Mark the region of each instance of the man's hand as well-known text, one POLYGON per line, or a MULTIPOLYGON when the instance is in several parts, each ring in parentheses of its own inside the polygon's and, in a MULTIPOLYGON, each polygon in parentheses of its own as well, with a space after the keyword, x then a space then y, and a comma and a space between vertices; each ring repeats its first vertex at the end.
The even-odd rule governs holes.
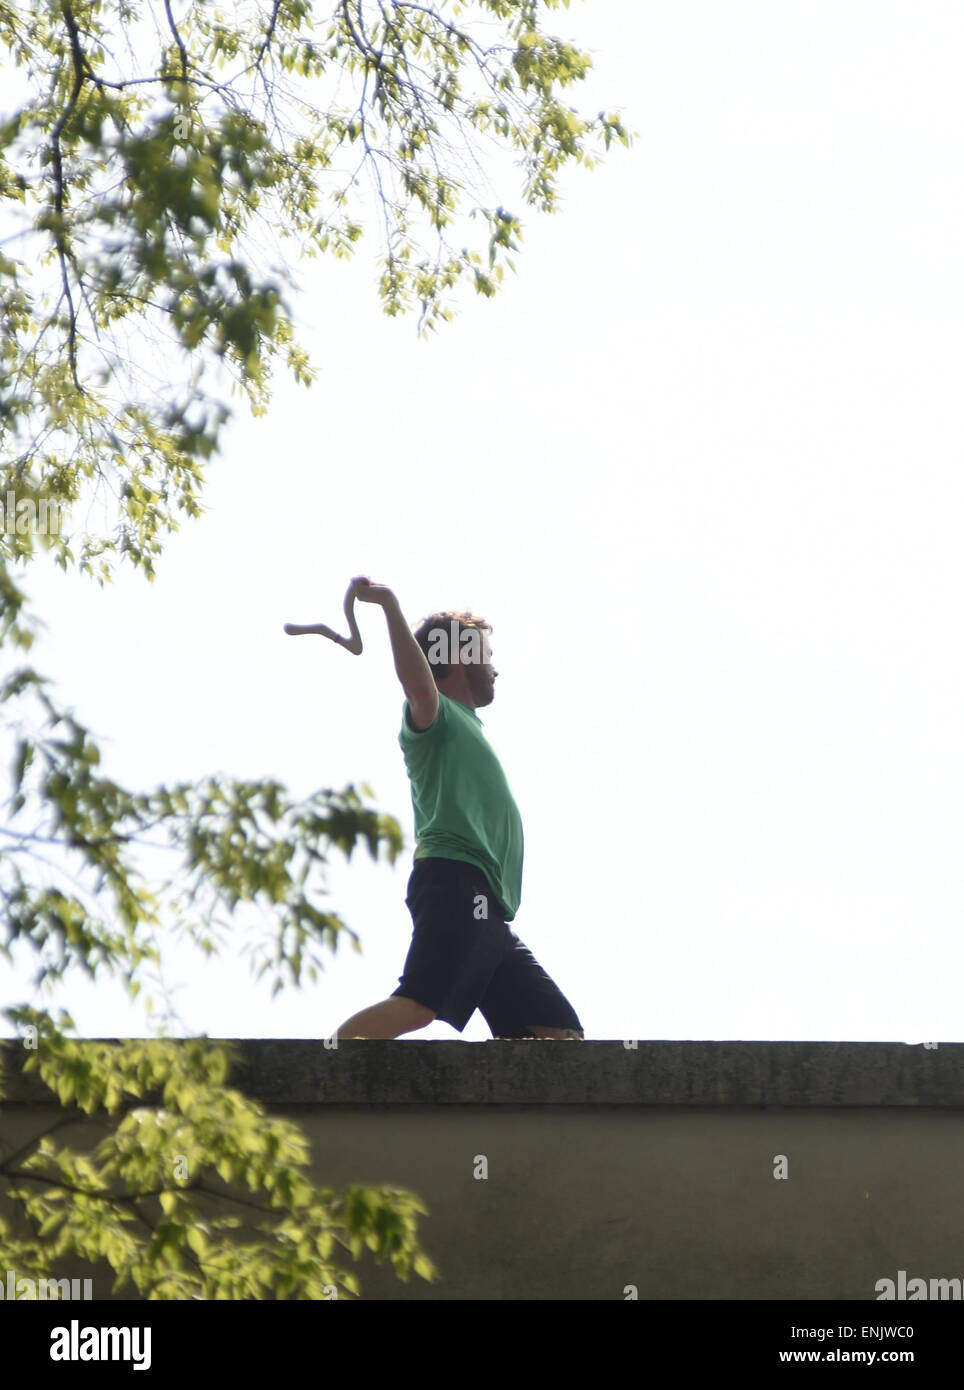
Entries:
POLYGON ((395 595, 387 585, 372 583, 367 576, 359 576, 352 579, 346 599, 346 604, 356 597, 359 601, 378 604, 384 607, 386 603, 395 601, 395 595))

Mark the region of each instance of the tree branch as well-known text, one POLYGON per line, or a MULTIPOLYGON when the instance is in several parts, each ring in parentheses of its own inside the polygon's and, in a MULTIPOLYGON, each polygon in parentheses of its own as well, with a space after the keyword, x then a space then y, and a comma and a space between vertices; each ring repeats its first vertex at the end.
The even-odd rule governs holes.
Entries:
POLYGON ((186 82, 188 74, 188 58, 185 46, 174 20, 170 5, 170 0, 164 0, 164 6, 169 26, 180 54, 182 69, 182 77, 186 82))
POLYGON ((86 394, 79 380, 77 366, 77 315, 70 287, 68 262, 69 254, 63 223, 65 182, 62 162, 61 135, 75 108, 86 77, 86 65, 75 18, 69 3, 64 0, 61 7, 69 37, 74 73, 73 85, 66 105, 51 134, 51 145, 54 170, 54 204, 56 219, 53 234, 61 271, 63 290, 68 306, 68 353, 74 385, 81 394, 86 394))

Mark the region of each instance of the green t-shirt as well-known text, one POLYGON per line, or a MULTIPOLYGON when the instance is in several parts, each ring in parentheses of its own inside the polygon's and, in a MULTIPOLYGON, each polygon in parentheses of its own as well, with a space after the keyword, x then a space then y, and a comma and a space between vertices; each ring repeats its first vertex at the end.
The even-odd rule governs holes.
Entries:
POLYGON ((483 731, 483 724, 474 710, 439 692, 439 710, 433 725, 421 732, 411 725, 408 701, 404 702, 402 726, 399 738, 412 788, 416 841, 415 860, 431 856, 455 859, 473 864, 486 874, 502 906, 506 922, 514 918, 521 899, 523 834, 521 818, 499 760, 483 731))

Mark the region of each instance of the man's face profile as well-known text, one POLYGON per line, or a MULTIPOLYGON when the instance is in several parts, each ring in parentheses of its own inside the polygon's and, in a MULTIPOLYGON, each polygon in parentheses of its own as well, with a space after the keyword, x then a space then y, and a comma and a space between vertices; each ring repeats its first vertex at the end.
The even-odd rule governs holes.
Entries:
MULTIPOLYGON (((497 672, 493 666, 491 649, 487 635, 482 633, 482 662, 469 661, 465 667, 468 683, 476 708, 487 706, 493 701, 497 672)), ((470 646, 466 654, 472 652, 470 646)))

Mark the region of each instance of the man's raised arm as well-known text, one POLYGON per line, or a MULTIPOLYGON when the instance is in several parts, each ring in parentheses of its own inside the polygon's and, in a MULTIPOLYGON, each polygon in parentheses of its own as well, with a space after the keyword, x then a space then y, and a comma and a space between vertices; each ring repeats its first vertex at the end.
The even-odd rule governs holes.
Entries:
POLYGON ((439 707, 438 691, 428 660, 415 639, 401 611, 397 598, 387 586, 372 583, 364 576, 352 580, 352 591, 359 601, 378 604, 383 607, 387 622, 396 672, 407 697, 414 726, 419 730, 426 730, 434 723, 439 707))

